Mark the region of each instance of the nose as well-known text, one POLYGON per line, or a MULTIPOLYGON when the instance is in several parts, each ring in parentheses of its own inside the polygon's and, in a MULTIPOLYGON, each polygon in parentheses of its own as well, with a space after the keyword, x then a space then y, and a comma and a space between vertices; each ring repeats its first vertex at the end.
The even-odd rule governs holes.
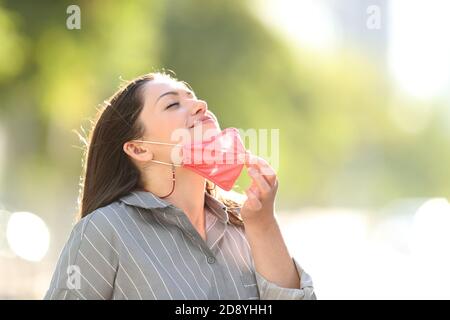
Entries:
POLYGON ((193 115, 201 114, 205 114, 208 109, 208 107, 206 101, 202 100, 198 100, 193 103, 192 114, 193 115))

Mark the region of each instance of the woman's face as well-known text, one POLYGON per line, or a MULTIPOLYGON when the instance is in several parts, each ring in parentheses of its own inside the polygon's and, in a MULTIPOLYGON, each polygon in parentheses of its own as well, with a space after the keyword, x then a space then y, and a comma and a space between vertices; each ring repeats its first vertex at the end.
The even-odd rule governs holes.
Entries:
MULTIPOLYGON (((197 99, 194 92, 188 88, 185 84, 168 78, 161 77, 148 82, 143 89, 144 106, 138 120, 144 127, 144 134, 141 140, 170 143, 183 143, 202 140, 203 138, 210 137, 220 132, 220 127, 216 117, 208 108, 205 101, 197 99)), ((156 145, 149 145, 155 159, 168 160, 172 147, 156 145)))

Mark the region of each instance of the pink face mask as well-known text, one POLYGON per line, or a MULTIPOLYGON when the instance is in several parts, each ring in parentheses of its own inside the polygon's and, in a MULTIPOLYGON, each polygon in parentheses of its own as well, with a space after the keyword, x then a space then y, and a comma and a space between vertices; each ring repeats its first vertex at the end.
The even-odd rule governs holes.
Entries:
POLYGON ((240 137, 239 132, 236 128, 227 128, 211 138, 202 141, 183 144, 184 145, 157 142, 140 140, 134 140, 138 142, 149 143, 182 147, 182 161, 180 165, 154 160, 150 160, 157 163, 174 166, 180 166, 193 171, 200 175, 227 191, 231 190, 235 182, 240 175, 244 166, 244 157, 247 152, 240 137))

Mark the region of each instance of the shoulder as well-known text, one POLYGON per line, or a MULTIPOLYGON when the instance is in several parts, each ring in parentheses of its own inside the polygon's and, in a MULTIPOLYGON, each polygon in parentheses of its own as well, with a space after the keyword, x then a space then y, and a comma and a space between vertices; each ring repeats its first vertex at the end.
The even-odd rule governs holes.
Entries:
POLYGON ((107 239, 106 240, 114 238, 120 228, 122 217, 128 214, 126 207, 119 202, 114 202, 106 206, 97 209, 88 214, 77 222, 74 227, 72 233, 79 236, 82 239, 87 238, 96 241, 100 238, 107 239))

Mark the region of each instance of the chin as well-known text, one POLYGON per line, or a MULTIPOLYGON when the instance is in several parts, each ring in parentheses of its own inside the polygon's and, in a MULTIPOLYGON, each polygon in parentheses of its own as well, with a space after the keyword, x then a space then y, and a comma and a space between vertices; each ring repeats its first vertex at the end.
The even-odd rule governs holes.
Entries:
POLYGON ((193 137, 193 141, 201 141, 210 138, 215 135, 219 134, 221 131, 219 124, 216 122, 211 122, 209 121, 204 124, 191 128, 191 136, 193 137))

